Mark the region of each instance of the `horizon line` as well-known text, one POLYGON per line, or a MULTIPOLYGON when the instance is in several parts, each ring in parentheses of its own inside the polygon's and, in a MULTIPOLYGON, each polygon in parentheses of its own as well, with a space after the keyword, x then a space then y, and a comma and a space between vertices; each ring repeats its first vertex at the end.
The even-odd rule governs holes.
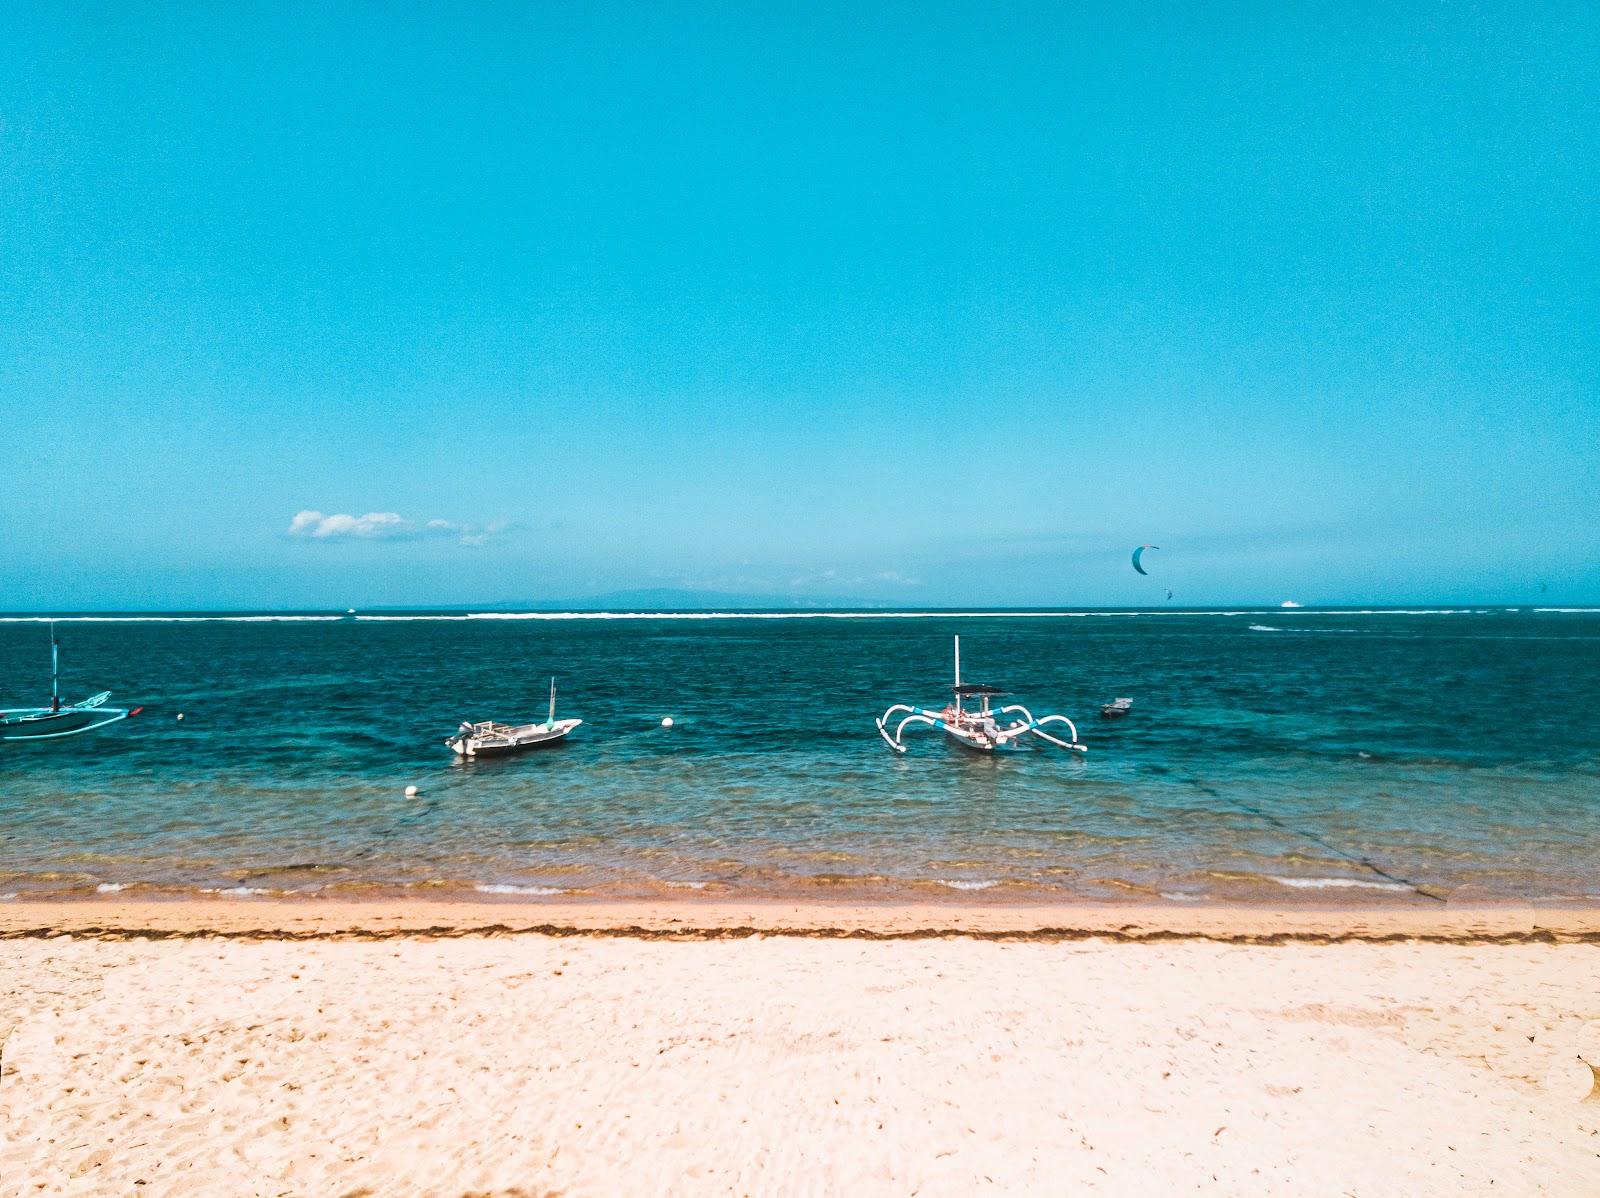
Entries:
POLYGON ((735 607, 728 605, 495 606, 481 605, 383 605, 360 608, 309 607, 27 608, 0 610, 0 622, 33 622, 87 620, 300 618, 326 621, 397 618, 545 618, 596 616, 631 617, 716 616, 729 618, 771 616, 943 617, 1066 616, 1141 614, 1197 615, 1331 613, 1415 614, 1497 612, 1575 613, 1600 611, 1600 601, 1544 602, 1418 600, 1399 603, 1247 603, 1192 605, 906 605, 786 605, 735 607))

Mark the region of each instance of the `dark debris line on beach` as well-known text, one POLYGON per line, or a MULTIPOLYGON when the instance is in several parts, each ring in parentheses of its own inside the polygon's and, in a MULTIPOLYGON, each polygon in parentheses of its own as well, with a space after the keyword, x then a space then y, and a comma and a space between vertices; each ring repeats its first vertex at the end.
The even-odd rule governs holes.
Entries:
POLYGON ((478 927, 429 926, 412 928, 300 930, 260 929, 169 929, 92 926, 70 929, 49 927, 0 931, 0 941, 56 939, 118 941, 216 940, 229 941, 382 941, 405 939, 468 939, 534 935, 555 938, 626 939, 687 942, 782 938, 823 940, 902 941, 949 939, 1019 943, 1052 943, 1100 940, 1116 943, 1164 943, 1186 941, 1255 946, 1417 943, 1470 945, 1583 944, 1600 946, 1600 930, 1558 932, 1546 929, 1512 932, 1315 932, 1223 933, 1162 929, 1138 930, 1131 925, 1121 929, 1045 928, 1018 930, 978 930, 958 928, 927 928, 890 931, 830 927, 766 928, 744 926, 662 929, 631 925, 597 929, 554 924, 515 926, 498 924, 478 927))

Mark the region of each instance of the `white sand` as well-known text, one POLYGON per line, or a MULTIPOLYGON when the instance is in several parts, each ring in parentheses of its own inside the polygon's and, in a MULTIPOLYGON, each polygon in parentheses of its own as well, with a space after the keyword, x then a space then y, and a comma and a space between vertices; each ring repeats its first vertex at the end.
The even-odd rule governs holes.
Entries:
POLYGON ((1215 1193, 1335 1194, 1600 1194, 1600 1101, 1558 1101, 1538 1083, 1600 1009, 1600 947, 1586 945, 1297 944, 1252 948, 1199 941, 993 943, 963 939, 875 942, 773 938, 681 943, 526 935, 448 940, 16 940, 0 942, 0 998, 13 1021, 0 1084, 0 1194, 207 1195, 734 1194, 1215 1193))

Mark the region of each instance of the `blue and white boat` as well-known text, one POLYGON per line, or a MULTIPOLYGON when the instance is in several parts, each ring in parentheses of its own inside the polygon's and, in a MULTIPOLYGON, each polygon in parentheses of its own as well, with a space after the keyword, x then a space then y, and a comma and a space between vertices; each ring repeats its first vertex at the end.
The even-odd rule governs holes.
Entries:
POLYGON ((462 722, 456 734, 444 742, 460 757, 466 759, 509 754, 560 742, 584 721, 578 718, 556 719, 556 685, 553 676, 550 683, 548 716, 545 722, 511 725, 495 721, 462 722))
POLYGON ((1022 737, 1030 735, 1061 748, 1085 754, 1088 748, 1078 742, 1076 727, 1067 716, 1055 714, 1037 718, 1022 704, 994 705, 993 701, 1006 695, 1002 690, 991 686, 961 682, 960 637, 955 637, 955 677, 952 703, 937 711, 904 704, 893 705, 875 722, 880 735, 891 748, 900 753, 907 752, 903 737, 908 726, 918 725, 936 728, 961 746, 980 752, 1008 751, 1023 748, 1022 737), (903 715, 891 733, 889 724, 898 713, 903 715), (1052 732, 1062 732, 1071 738, 1063 740, 1052 732), (1061 725, 1046 733, 1045 726, 1061 725))
POLYGON ((129 709, 107 706, 112 692, 105 691, 77 703, 62 705, 59 695, 59 646, 52 623, 50 628, 52 668, 51 703, 46 707, 0 709, 0 741, 23 741, 52 739, 86 733, 138 714, 143 707, 129 709))

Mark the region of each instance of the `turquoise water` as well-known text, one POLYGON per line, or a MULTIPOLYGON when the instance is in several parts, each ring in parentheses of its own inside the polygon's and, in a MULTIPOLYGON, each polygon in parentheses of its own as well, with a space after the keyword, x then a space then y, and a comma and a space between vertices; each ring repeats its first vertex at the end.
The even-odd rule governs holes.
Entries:
MULTIPOLYGON (((1543 899, 1600 902, 1600 612, 1449 609, 1424 612, 1272 611, 834 618, 510 618, 94 619, 58 624, 68 698, 107 688, 145 713, 103 732, 48 744, 0 744, 0 896, 296 892, 652 895, 665 892, 1106 899, 1427 902, 1467 885, 1543 899), (986 758, 924 733, 901 758, 878 739, 872 721, 890 702, 945 703, 954 633, 961 634, 966 680, 1002 683, 1037 713, 1063 712, 1077 721, 1087 756, 1047 749, 986 758), (542 719, 549 674, 560 676, 560 713, 586 720, 565 747, 463 764, 442 743, 462 719, 542 719), (1098 705, 1123 694, 1136 700, 1128 720, 1100 721, 1098 705)), ((0 619, 0 707, 35 703, 48 691, 48 638, 42 623, 0 619)))

